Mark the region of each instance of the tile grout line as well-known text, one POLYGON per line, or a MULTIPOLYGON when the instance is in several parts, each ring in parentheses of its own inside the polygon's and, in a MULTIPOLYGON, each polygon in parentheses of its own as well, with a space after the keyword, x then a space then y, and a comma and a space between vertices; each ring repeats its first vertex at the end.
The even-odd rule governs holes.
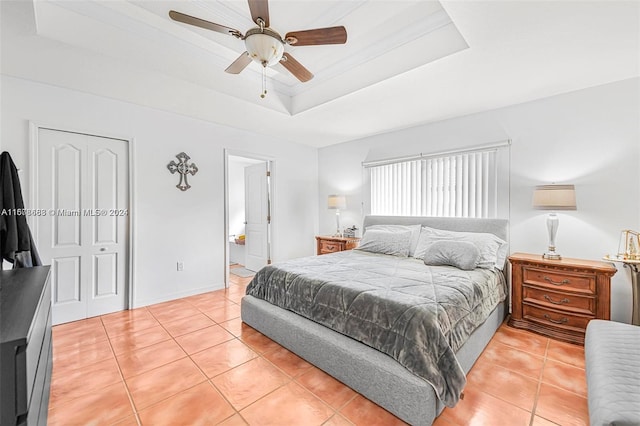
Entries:
POLYGON ((297 382, 295 377, 289 375, 268 359, 263 356, 263 354, 258 354, 258 356, 273 365, 277 370, 281 372, 287 376, 289 380, 285 383, 279 386, 242 408, 242 411, 246 409, 274 393, 280 389, 285 387, 292 383, 294 383, 301 387, 304 391, 310 393, 313 397, 317 399, 331 410, 334 412, 323 423, 323 424, 339 412, 324 400, 310 390, 305 387, 301 384, 297 382))
MULTIPOLYGON (((326 406, 334 413, 322 423, 324 424, 337 415, 343 418, 353 425, 353 423, 340 412, 343 409, 357 398, 360 394, 354 391, 354 394, 346 401, 338 407, 334 407, 310 389, 306 387, 297 380, 300 377, 309 372, 306 371, 296 376, 290 376, 290 380, 285 384, 273 390, 247 406, 243 410, 278 390, 279 389, 286 386, 291 383, 294 383, 323 403, 326 406)), ((279 348, 274 348, 276 349, 257 354, 262 358, 287 376, 289 376, 286 372, 270 360, 263 355, 276 350, 279 348)), ((279 345, 279 347, 283 348, 289 352, 299 357, 298 355, 271 339, 267 336, 252 328, 254 330, 261 335, 279 345)), ((308 370, 315 368, 328 375, 329 374, 311 364, 311 367, 306 370, 308 370)), ((338 380, 329 375, 332 378, 344 386, 347 386, 338 380)), ((307 361, 300 357, 302 359, 306 362, 307 361)))
POLYGON ((549 342, 550 338, 547 338, 545 349, 545 352, 543 358, 543 362, 541 370, 539 375, 538 380, 535 397, 534 400, 534 404, 532 408, 530 422, 530 426, 533 426, 535 420, 538 401, 539 400, 540 392, 542 384, 542 380, 544 372, 548 358, 549 342))
MULTIPOLYGON (((549 350, 551 346, 552 341, 555 341, 551 338, 549 338, 545 354, 545 367, 548 361, 565 365, 565 366, 579 370, 586 373, 585 369, 570 363, 550 357, 550 352, 549 350)), ((543 382, 543 374, 540 377, 541 384, 543 383, 547 385, 578 396, 585 399, 588 397, 570 389, 550 383, 543 382)))
MULTIPOLYGON (((294 383, 301 387, 305 391, 309 393, 328 407, 333 411, 333 413, 325 422, 338 413, 338 409, 335 408, 322 398, 309 389, 304 386, 296 380, 299 377, 308 372, 299 374, 298 376, 290 376, 290 380, 285 384, 273 390, 270 394, 281 388, 290 384, 290 383, 294 383)), ((258 355, 264 359, 264 360, 272 365, 277 369, 287 376, 289 376, 286 372, 279 367, 263 355, 270 351, 267 351, 258 355)), ((309 362, 300 357, 296 354, 278 343, 274 341, 276 343, 282 348, 304 360, 307 364, 309 362)), ((306 370, 311 370, 314 366, 309 363, 311 366, 306 370)), ((267 396, 268 394, 253 402, 254 403, 263 398, 267 396)), ((258 331, 261 334, 267 338, 271 339, 258 331)), ((279 348, 276 348, 272 350, 273 352, 279 348)))
MULTIPOLYGON (((321 424, 325 424, 337 415, 348 422, 353 425, 354 423, 346 417, 340 411, 356 399, 359 394, 357 392, 353 395, 339 407, 335 408, 321 397, 301 384, 297 379, 308 372, 299 374, 298 376, 290 376, 288 382, 280 386, 259 398, 255 401, 243 408, 243 410, 263 399, 280 389, 292 383, 294 383, 301 387, 304 391, 310 394, 330 409, 333 413, 321 424)), ((258 356, 262 358, 273 366, 287 376, 289 376, 287 373, 263 355, 278 349, 276 348, 271 351, 266 351, 261 353, 257 352, 258 356)), ((261 335, 279 345, 279 347, 283 348, 297 356, 295 353, 290 351, 278 343, 267 336, 252 328, 254 330, 261 335)), ((254 350, 252 346, 246 343, 236 336, 237 339, 254 350)), ((343 386, 347 386, 341 382, 340 382, 343 386)), ((246 286, 248 284, 239 284, 246 286)), ((229 300, 235 303, 236 302, 230 299, 229 300)), ((225 289, 226 294, 228 289, 225 289)))
POLYGON ((536 357, 543 358, 546 356, 546 346, 545 349, 545 353, 541 355, 535 353, 519 347, 511 345, 502 341, 498 340, 497 341, 497 342, 503 345, 507 346, 512 349, 523 352, 536 357))
MULTIPOLYGON (((544 371, 548 361, 562 364, 569 367, 584 371, 585 370, 571 363, 558 360, 552 357, 551 347, 554 340, 550 338, 546 338, 543 354, 539 355, 501 341, 496 341, 496 343, 507 346, 509 350, 519 351, 540 359, 542 363, 541 369, 536 378, 530 377, 508 367, 493 363, 494 365, 508 370, 512 372, 536 381, 536 391, 532 410, 524 410, 531 413, 529 424, 531 426, 535 425, 535 417, 539 417, 555 425, 559 424, 554 421, 548 419, 536 413, 540 391, 542 384, 564 391, 585 399, 585 396, 560 386, 543 382, 544 371)), ((521 408, 514 404, 490 393, 486 393, 508 403, 511 407, 521 408)), ((445 421, 451 422, 451 419, 446 418, 445 421)))
MULTIPOLYGON (((289 376, 289 381, 282 385, 277 387, 271 391, 264 395, 253 401, 249 404, 241 409, 237 409, 227 398, 221 390, 217 388, 213 382, 213 377, 209 378, 210 381, 215 388, 223 397, 243 420, 245 423, 249 424, 243 416, 242 417, 241 411, 247 408, 281 388, 287 385, 294 380, 289 376)), ((288 377, 288 375, 278 368, 278 367, 263 356, 263 353, 257 352, 252 346, 245 342, 238 336, 234 336, 234 339, 237 340, 251 349, 257 355, 256 357, 241 363, 225 371, 218 374, 214 377, 217 377, 226 373, 232 370, 248 363, 258 358, 262 358, 264 360, 268 362, 288 377)))
MULTIPOLYGON (((221 420, 218 424, 222 423, 237 414, 241 418, 244 423, 249 424, 244 418, 240 412, 228 399, 221 390, 217 387, 213 381, 213 377, 209 377, 202 369, 198 363, 191 357, 192 354, 187 353, 187 356, 194 364, 203 375, 206 379, 206 380, 215 390, 227 403, 234 410, 234 414, 231 415, 221 420)), ((202 350, 195 353, 199 353, 209 349, 220 345, 233 340, 240 340, 238 337, 229 332, 234 338, 202 350)), ((212 319, 214 323, 224 329, 218 322, 212 319)), ((176 342, 186 354, 186 350, 176 341, 176 342)), ((199 308, 194 305, 190 302, 189 303, 197 309, 200 310, 199 308)), ((239 364, 242 365, 249 361, 244 361, 246 362, 239 364)), ((227 332, 229 331, 225 329, 227 332)), ((169 333, 172 338, 171 334, 169 333)))
MULTIPOLYGON (((106 330, 102 321, 102 316, 91 317, 92 318, 96 318, 103 330, 106 337, 107 338, 103 340, 99 340, 93 343, 106 342, 109 346, 110 352, 115 362, 121 379, 122 379, 122 376, 119 365, 106 330)), ((72 368, 71 371, 76 371, 83 368, 88 368, 109 360, 109 358, 105 358, 105 359, 92 362, 81 367, 72 368)), ((57 402, 55 409, 58 406, 65 406, 82 397, 84 395, 79 395, 65 401, 57 402)), ((103 385, 100 389, 93 389, 96 390, 100 390, 106 387, 111 386, 118 383, 112 383, 107 385, 103 385)), ((51 410, 51 400, 50 402, 47 411, 51 410)), ((93 330, 95 326, 92 324, 91 329, 93 330)), ((84 321, 86 320, 79 320, 76 322, 84 321)), ((55 345, 53 349, 55 353, 55 345)), ((126 390, 128 394, 128 389, 126 389, 126 390)))
MULTIPOLYGON (((219 322, 209 316, 191 302, 187 301, 189 303, 213 321, 217 325, 234 337, 233 338, 197 352, 195 353, 199 353, 209 349, 223 344, 232 340, 236 340, 249 347, 252 351, 256 353, 256 357, 241 363, 213 377, 209 377, 202 369, 198 363, 191 357, 192 354, 186 354, 207 380, 229 405, 234 410, 234 414, 222 420, 225 421, 236 414, 246 423, 248 423, 241 413, 231 402, 221 390, 217 387, 213 381, 214 377, 224 374, 234 368, 240 367, 257 358, 263 356, 257 352, 249 345, 240 339, 240 337, 235 335, 225 328, 221 326, 221 322, 227 322, 240 317, 230 318, 232 319, 227 318, 223 321, 219 322)), ((224 297, 225 304, 229 302, 239 306, 239 304, 228 298, 226 294, 222 297, 224 297)), ((243 408, 243 410, 264 397, 264 396, 243 408)), ((184 350, 180 344, 176 341, 177 344, 184 350)), ((274 391, 280 388, 279 386, 274 391)))
MULTIPOLYGON (((535 379, 531 377, 509 368, 493 362, 487 360, 494 368, 496 367, 499 369, 507 370, 508 372, 529 380, 532 380, 536 382, 536 386, 539 386, 539 379, 535 379)), ((530 412, 530 410, 523 408, 499 395, 494 395, 494 394, 483 389, 479 389, 479 391, 484 393, 494 398, 504 402, 512 406, 525 411, 530 412)), ((535 402, 535 396, 534 398, 534 404, 535 402)))
POLYGON ((350 404, 361 394, 356 392, 355 394, 336 410, 336 414, 339 415, 344 418, 348 421, 353 424, 349 418, 342 414, 342 410, 348 406, 350 404))
MULTIPOLYGON (((237 335, 221 325, 239 319, 241 322, 241 316, 232 318, 224 317, 222 321, 218 321, 208 316, 203 310, 199 308, 191 301, 183 298, 184 301, 211 320, 214 324, 219 326, 233 337, 228 340, 212 346, 213 347, 232 341, 237 341, 248 347, 256 356, 250 360, 246 361, 219 374, 223 374, 231 370, 247 363, 255 359, 260 358, 268 363, 278 371, 285 375, 287 379, 284 383, 261 397, 256 399, 241 410, 244 410, 279 390, 294 383, 298 387, 328 408, 329 416, 323 421, 323 425, 328 422, 333 418, 338 418, 351 424, 354 423, 342 414, 340 410, 342 410, 356 399, 360 394, 356 393, 339 406, 334 407, 314 392, 306 387, 297 380, 310 370, 308 369, 297 374, 290 375, 269 359, 266 356, 281 348, 285 348, 265 335, 252 328, 251 329, 264 338, 276 344, 278 346, 263 352, 259 352, 251 345, 242 340, 242 327, 237 335)), ((189 353, 178 342, 177 338, 188 333, 181 334, 180 336, 174 336, 166 327, 164 322, 160 321, 156 315, 165 312, 161 309, 157 309, 156 313, 148 307, 142 307, 147 315, 157 323, 148 329, 158 325, 167 333, 168 337, 165 341, 171 340, 185 353, 185 357, 189 359, 194 364, 205 380, 181 390, 159 401, 155 402, 148 407, 159 404, 166 400, 204 383, 209 383, 229 406, 233 409, 233 414, 225 418, 220 420, 220 422, 226 422, 237 414, 243 422, 248 423, 240 411, 234 407, 224 394, 218 389, 213 380, 217 375, 210 378, 195 361, 189 353)), ((96 318, 94 325, 88 326, 92 329, 99 324, 106 337, 105 339, 109 347, 110 354, 116 362, 119 377, 125 388, 134 417, 138 425, 143 425, 139 412, 128 385, 127 380, 144 373, 138 373, 128 378, 125 378, 120 363, 113 344, 113 340, 129 333, 128 331, 112 336, 107 332, 109 322, 107 318, 110 314, 105 314, 96 318)), ((239 306, 242 295, 238 294, 229 295, 228 289, 224 289, 220 301, 225 303, 221 307, 216 309, 223 309, 228 306, 239 306)), ((248 284, 234 284, 228 288, 237 288, 241 294, 244 288, 248 284)), ((124 316, 122 318, 123 323, 134 322, 135 318, 124 316)), ((151 369, 149 372, 178 360, 173 360, 151 369)), ((130 352, 132 353, 141 348, 127 350, 119 355, 130 352)), ((120 422, 131 416, 129 415, 115 421, 120 422)), ((120 317, 114 317, 114 320, 120 321, 120 317)), ((208 349, 208 347, 197 352, 198 353, 208 349)), ((139 330, 140 331, 146 330, 146 327, 139 330)), ((143 346, 146 348, 154 344, 143 346)), ((201 329, 189 331, 190 333, 201 329)))
MULTIPOLYGON (((230 405, 242 419, 246 422, 246 419, 242 416, 241 411, 244 410, 260 401, 279 390, 292 383, 296 384, 330 409, 332 413, 324 423, 340 412, 310 390, 300 384, 300 383, 295 379, 303 374, 296 376, 291 376, 270 360, 264 355, 279 348, 275 348, 270 351, 258 352, 249 344, 245 342, 238 336, 234 335, 234 339, 246 345, 253 351, 256 353, 257 357, 246 361, 230 369, 215 376, 216 377, 243 365, 247 364, 255 359, 260 358, 267 362, 288 378, 288 381, 279 386, 258 398, 240 410, 237 409, 215 385, 213 382, 213 377, 208 377, 196 362, 192 359, 194 363, 214 387, 230 405)), ((252 328, 254 330, 262 336, 279 345, 279 347, 284 348, 283 346, 256 330, 252 328)), ((229 301, 239 306, 239 304, 225 296, 229 301)), ((355 394, 348 402, 351 402, 356 396, 355 394)), ((227 319, 223 322, 229 321, 232 319, 227 319)), ((220 323, 214 320, 218 326, 220 323)), ((188 355, 191 360, 191 356, 189 353, 188 355)), ((241 317, 231 318, 234 319, 241 317)), ((224 341, 219 344, 225 343, 224 341)))
POLYGON ((108 333, 105 325, 102 316, 100 316, 100 322, 107 336, 107 340, 118 369, 118 372, 123 385, 124 385, 126 393, 128 398, 136 421, 139 426, 142 424, 140 419, 134 402, 130 391, 127 383, 125 379, 119 362, 114 349, 111 342, 111 338, 108 333))
MULTIPOLYGON (((149 314, 157 321, 160 327, 167 333, 170 338, 169 340, 173 340, 176 345, 185 353, 186 357, 190 357, 189 356, 179 343, 176 341, 174 336, 169 332, 164 325, 156 316, 152 311, 148 309, 149 314)), ((178 394, 173 394, 161 400, 149 405, 150 406, 143 408, 146 409, 178 394)), ((181 357, 180 359, 171 361, 147 371, 147 372, 152 371, 158 368, 160 368, 178 360, 182 359, 181 357)), ((139 418, 139 411, 136 409, 135 413, 137 418, 139 418)), ((146 372, 135 375, 130 377, 135 377, 140 375, 146 373, 146 372)), ((138 425, 142 425, 141 418, 138 425)), ((207 377, 206 375, 203 376, 207 377)), ((125 381, 126 384, 126 378, 125 381)))
MULTIPOLYGON (((116 353, 111 341, 112 338, 119 337, 127 333, 118 334, 117 336, 111 336, 108 332, 103 317, 106 315, 101 315, 96 318, 96 324, 87 328, 93 329, 99 322, 99 327, 101 327, 105 337, 105 339, 101 339, 98 341, 106 341, 109 346, 110 352, 116 364, 121 383, 124 385, 134 416, 138 425, 142 424, 139 415, 139 411, 136 406, 128 386, 127 380, 124 376, 116 353)), ((148 312, 162 329, 168 334, 169 338, 168 340, 173 340, 185 353, 201 372, 205 380, 193 386, 196 386, 202 383, 209 382, 226 401, 226 398, 208 377, 191 357, 177 341, 175 337, 168 331, 164 325, 156 316, 153 312, 145 307, 143 307, 146 312, 148 312)), ((228 341, 230 341, 235 339, 241 341, 238 337, 221 326, 219 322, 214 319, 207 316, 209 318, 214 322, 214 324, 219 326, 234 337, 228 341)), ((234 406, 229 402, 230 407, 234 410, 235 413, 221 421, 225 421, 237 413, 242 420, 246 422, 244 418, 234 406)), ((235 305, 239 305, 232 300, 224 297, 225 304, 230 303, 235 305)), ((178 394, 179 393, 185 391, 183 390, 166 398, 167 399, 178 394)), ((118 422, 124 420, 128 415, 127 416, 116 420, 118 422)), ((204 314, 201 310, 189 302, 187 301, 189 303, 204 314)), ((232 320, 228 318, 221 322, 226 322, 232 320)), ((256 352, 257 357, 261 355, 256 352)), ((155 368, 163 367, 161 365, 155 368)), ((82 322, 86 320, 78 320, 82 322)), ((162 401, 159 401, 154 404, 156 404, 162 401)), ((155 370, 154 369, 148 370, 150 371, 155 370)), ((91 365, 96 363, 92 363, 91 365)))

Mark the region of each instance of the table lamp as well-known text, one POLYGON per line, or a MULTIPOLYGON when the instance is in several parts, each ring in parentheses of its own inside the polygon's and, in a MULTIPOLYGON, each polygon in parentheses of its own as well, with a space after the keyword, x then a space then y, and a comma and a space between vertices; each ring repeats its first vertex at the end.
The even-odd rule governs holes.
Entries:
POLYGON ((340 209, 346 208, 346 199, 344 195, 328 195, 328 209, 336 209, 336 219, 337 231, 335 236, 341 236, 340 219, 340 209))
POLYGON ((575 189, 574 185, 540 185, 535 188, 533 196, 533 208, 543 210, 552 210, 547 217, 547 225, 549 240, 548 251, 544 253, 543 258, 548 259, 557 260, 561 259, 561 255, 556 252, 556 247, 555 240, 559 222, 558 218, 555 211, 562 210, 576 210, 576 204, 575 189))

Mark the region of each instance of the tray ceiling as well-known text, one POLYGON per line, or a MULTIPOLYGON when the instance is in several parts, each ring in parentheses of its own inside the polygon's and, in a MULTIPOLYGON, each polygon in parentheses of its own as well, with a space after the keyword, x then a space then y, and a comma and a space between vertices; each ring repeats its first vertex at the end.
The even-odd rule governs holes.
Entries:
POLYGON ((349 35, 346 45, 286 47, 287 51, 316 75, 309 83, 301 83, 278 66, 268 70, 268 96, 261 100, 261 69, 253 63, 238 76, 223 71, 244 49, 243 41, 169 20, 168 11, 172 9, 244 31, 253 26, 246 0, 157 1, 93 0, 59 1, 4 0, 0 2, 1 59, 0 68, 3 74, 151 107, 302 144, 319 147, 514 104, 640 76, 640 1, 550 1, 414 0, 270 0, 271 27, 282 33, 344 24, 349 35))
POLYGON ((131 64, 158 69, 165 73, 255 104, 293 115, 377 83, 468 47, 458 30, 438 1, 270 1, 271 28, 283 34, 291 31, 342 25, 347 28, 348 42, 344 45, 312 46, 287 46, 286 50, 314 74, 314 79, 302 84, 279 64, 268 70, 267 88, 271 94, 266 101, 259 97, 262 72, 260 65, 254 62, 240 75, 228 75, 223 72, 245 49, 243 41, 230 36, 175 22, 167 16, 170 9, 244 31, 256 26, 251 20, 247 1, 62 1, 46 0, 35 2, 38 35, 78 47, 114 57, 131 64))

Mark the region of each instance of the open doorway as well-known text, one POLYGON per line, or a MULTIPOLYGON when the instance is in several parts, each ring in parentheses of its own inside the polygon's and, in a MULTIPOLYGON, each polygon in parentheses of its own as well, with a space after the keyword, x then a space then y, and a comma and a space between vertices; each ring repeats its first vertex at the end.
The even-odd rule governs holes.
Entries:
POLYGON ((271 164, 269 160, 253 157, 248 155, 225 151, 225 190, 226 222, 225 237, 226 241, 225 258, 225 286, 252 277, 255 272, 270 262, 270 249, 271 239, 269 226, 271 217, 271 204, 270 199, 271 189, 271 164))

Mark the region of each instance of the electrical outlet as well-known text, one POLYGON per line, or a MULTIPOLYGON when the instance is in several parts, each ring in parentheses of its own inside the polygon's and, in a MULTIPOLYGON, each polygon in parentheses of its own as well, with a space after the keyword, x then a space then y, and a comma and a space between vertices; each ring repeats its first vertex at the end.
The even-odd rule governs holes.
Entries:
POLYGON ((177 271, 183 271, 184 269, 184 262, 180 261, 178 261, 177 264, 177 271))

